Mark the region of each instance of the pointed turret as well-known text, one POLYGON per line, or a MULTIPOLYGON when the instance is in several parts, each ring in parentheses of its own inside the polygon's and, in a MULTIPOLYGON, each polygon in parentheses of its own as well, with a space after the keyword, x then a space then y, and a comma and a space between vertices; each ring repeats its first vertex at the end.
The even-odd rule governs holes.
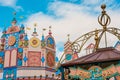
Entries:
POLYGON ((41 47, 44 48, 46 44, 45 43, 44 31, 47 29, 43 28, 43 30, 41 42, 41 47))
POLYGON ((13 13, 14 16, 11 23, 12 23, 12 26, 16 26, 17 21, 15 17, 16 17, 16 12, 13 13))
POLYGON ((36 28, 37 24, 35 22, 34 27, 34 31, 32 35, 33 36, 38 36, 37 31, 36 33, 36 28))

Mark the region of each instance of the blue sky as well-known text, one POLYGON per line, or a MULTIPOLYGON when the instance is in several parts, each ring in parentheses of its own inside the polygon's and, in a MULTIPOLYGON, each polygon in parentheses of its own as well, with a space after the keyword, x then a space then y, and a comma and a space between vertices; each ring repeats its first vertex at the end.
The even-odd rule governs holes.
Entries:
MULTIPOLYGON (((53 34, 55 37, 57 45, 57 53, 58 57, 63 51, 63 45, 67 40, 66 34, 71 34, 71 41, 73 41, 80 36, 85 33, 93 30, 96 28, 101 28, 97 21, 98 14, 99 16, 101 12, 101 10, 100 5, 104 3, 105 4, 107 5, 107 13, 111 16, 112 20, 110 27, 111 26, 115 26, 119 28, 120 22, 119 23, 120 13, 120 0, 0 0, 0 12, 1 10, 0 17, 0 33, 4 26, 8 27, 11 25, 10 23, 13 17, 13 12, 15 12, 17 13, 16 17, 18 22, 18 25, 22 24, 22 23, 31 28, 31 31, 27 31, 28 35, 31 36, 31 33, 33 29, 33 24, 36 23, 38 24, 38 30, 40 30, 39 32, 40 36, 42 32, 42 28, 48 28, 51 24, 52 28, 53 34), (21 16, 25 17, 21 19, 20 16, 21 16)), ((47 35, 47 32, 46 33, 47 35)))

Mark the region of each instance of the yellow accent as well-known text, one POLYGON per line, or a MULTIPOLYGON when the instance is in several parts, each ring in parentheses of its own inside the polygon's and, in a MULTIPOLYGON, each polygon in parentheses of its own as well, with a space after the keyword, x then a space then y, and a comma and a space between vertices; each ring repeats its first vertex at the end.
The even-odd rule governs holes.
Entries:
POLYGON ((37 25, 37 23, 34 23, 34 27, 38 26, 37 25))
POLYGON ((28 27, 25 29, 30 30, 32 29, 28 27))
POLYGON ((38 47, 40 44, 40 40, 37 38, 31 38, 30 41, 30 45, 33 47, 38 47))

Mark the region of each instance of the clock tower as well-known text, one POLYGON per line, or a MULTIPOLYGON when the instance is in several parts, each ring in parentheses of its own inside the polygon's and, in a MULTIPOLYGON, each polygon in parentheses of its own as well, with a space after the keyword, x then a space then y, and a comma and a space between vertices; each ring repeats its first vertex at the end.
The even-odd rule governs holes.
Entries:
POLYGON ((19 53, 19 43, 20 29, 16 24, 17 22, 16 18, 14 17, 11 23, 12 24, 11 27, 7 28, 9 29, 3 34, 5 34, 5 38, 4 53, 5 51, 4 60, 4 67, 3 72, 4 70, 3 76, 4 80, 10 80, 14 79, 15 80, 16 79, 17 67, 19 63, 18 57, 19 53))

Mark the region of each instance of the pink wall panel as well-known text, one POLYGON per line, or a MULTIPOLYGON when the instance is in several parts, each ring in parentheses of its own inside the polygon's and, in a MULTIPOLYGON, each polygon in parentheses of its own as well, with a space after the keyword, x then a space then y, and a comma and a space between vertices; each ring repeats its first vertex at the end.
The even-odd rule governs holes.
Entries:
POLYGON ((11 62, 10 66, 16 66, 17 60, 17 50, 15 49, 11 51, 11 62))
POLYGON ((5 53, 4 66, 5 67, 9 67, 10 61, 10 51, 6 51, 5 53))

